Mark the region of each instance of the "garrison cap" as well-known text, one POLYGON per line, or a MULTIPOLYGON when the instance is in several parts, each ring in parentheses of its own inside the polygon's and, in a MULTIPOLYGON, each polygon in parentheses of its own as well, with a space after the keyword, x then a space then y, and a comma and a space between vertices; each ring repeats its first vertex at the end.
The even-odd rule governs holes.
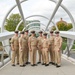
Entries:
POLYGON ((39 33, 44 33, 41 31, 39 31, 39 33))
POLYGON ((20 34, 24 34, 24 31, 21 31, 20 34))
POLYGON ((53 33, 55 31, 51 30, 50 33, 53 33))
POLYGON ((55 34, 59 34, 59 31, 57 30, 56 29, 55 34))
POLYGON ((25 32, 29 32, 29 30, 25 30, 25 32))
POLYGON ((31 31, 31 33, 35 33, 35 31, 31 31))
POLYGON ((16 31, 14 32, 18 34, 18 31, 16 31))
POLYGON ((47 36, 47 33, 43 33, 44 36, 47 36))

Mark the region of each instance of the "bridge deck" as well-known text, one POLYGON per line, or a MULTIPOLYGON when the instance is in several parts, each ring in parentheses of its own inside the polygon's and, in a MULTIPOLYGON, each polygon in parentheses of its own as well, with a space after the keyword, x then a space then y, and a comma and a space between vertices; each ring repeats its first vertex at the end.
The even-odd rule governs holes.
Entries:
POLYGON ((64 59, 62 59, 62 67, 58 68, 54 67, 56 66, 50 65, 48 67, 42 66, 40 63, 38 66, 34 67, 30 66, 30 64, 25 67, 20 67, 17 65, 14 67, 12 67, 10 63, 8 64, 0 70, 0 75, 75 75, 75 65, 71 63, 64 59))

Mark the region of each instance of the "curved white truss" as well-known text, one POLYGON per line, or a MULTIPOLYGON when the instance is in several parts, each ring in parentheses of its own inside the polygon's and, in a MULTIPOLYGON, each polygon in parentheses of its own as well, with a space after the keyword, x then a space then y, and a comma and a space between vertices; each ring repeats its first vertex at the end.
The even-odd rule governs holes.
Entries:
POLYGON ((26 30, 25 29, 32 24, 37 24, 35 23, 41 24, 46 27, 46 25, 42 23, 38 22, 32 22, 27 25, 25 26, 27 27, 24 27, 22 31, 26 30))
MULTIPOLYGON (((15 0, 17 4, 18 9, 19 11, 24 24, 25 26, 25 22, 27 21, 25 21, 23 12, 20 2, 20 0, 15 0)), ((26 1, 28 0, 24 0, 26 1)))
MULTIPOLYGON (((69 17, 72 23, 73 27, 73 31, 75 31, 75 22, 73 17, 68 9, 62 4, 60 6, 65 10, 69 17)), ((57 1, 55 0, 49 0, 55 3, 57 3, 57 1)))
POLYGON ((36 26, 34 26, 28 29, 29 31, 34 30, 36 30, 36 32, 40 30, 37 29, 40 27, 36 26), (34 28, 34 29, 33 30, 33 28, 34 28))
POLYGON ((50 24, 56 13, 59 7, 63 0, 58 0, 56 4, 56 6, 52 14, 51 15, 51 16, 47 25, 45 29, 45 32, 48 28, 48 27, 50 24))
MULTIPOLYGON (((74 27, 75 23, 73 17, 69 11, 65 6, 61 4, 60 6, 64 9, 69 16, 72 22, 73 26, 73 31, 75 31, 75 25, 74 27)), ((17 5, 14 5, 8 12, 4 18, 1 28, 1 32, 5 31, 4 30, 4 24, 6 20, 6 19, 9 14, 17 5)), ((56 3, 58 2, 54 0, 53 0, 49 0, 56 3)), ((26 0, 24 0, 19 3, 22 3, 26 0)))
MULTIPOLYGON (((4 18, 3 23, 2 21, 1 32, 4 32, 4 25, 7 18, 10 13, 17 5, 16 4, 12 7, 11 8, 10 10, 9 10, 4 18)), ((24 0, 19 3, 21 3, 25 2, 25 0, 24 0)))
MULTIPOLYGON (((65 6, 61 4, 60 6, 64 9, 69 16, 72 22, 73 27, 73 31, 75 31, 75 22, 73 17, 69 11, 65 6)), ((17 5, 14 5, 8 12, 4 18, 4 19, 2 23, 1 32, 4 32, 4 24, 6 20, 6 19, 10 13, 17 5)), ((53 0, 49 0, 52 1, 55 3, 57 3, 57 1, 53 0)), ((24 0, 19 3, 25 2, 25 0, 24 0)), ((69 46, 71 47, 73 45, 70 44, 69 46)))
MULTIPOLYGON (((60 6, 64 9, 69 16, 72 22, 73 27, 73 31, 75 31, 75 24, 74 19, 70 12, 69 11, 65 6, 61 4, 60 6)), ((17 5, 14 5, 8 12, 5 17, 2 24, 1 31, 2 33, 4 30, 4 24, 6 20, 6 19, 9 14, 17 5)), ((49 0, 55 3, 57 3, 57 1, 53 0, 49 0)), ((19 3, 21 3, 25 1, 26 0, 24 0, 19 3)))
MULTIPOLYGON (((27 17, 26 16, 25 20, 32 17, 36 17, 36 16, 44 18, 48 20, 50 20, 48 18, 42 15, 32 15, 27 17)), ((23 21, 22 19, 18 24, 16 28, 17 31, 19 27, 23 21)), ((58 31, 58 28, 53 21, 52 22, 55 26, 58 31)))
MULTIPOLYGON (((73 31, 75 31, 75 22, 73 17, 68 9, 62 4, 60 6, 64 9, 69 16, 71 20, 73 27, 73 31)), ((68 47, 70 48, 68 48, 70 51, 73 45, 74 41, 73 38, 70 42, 70 43, 68 47)), ((53 0, 49 0, 55 3, 57 3, 57 1, 53 0)), ((65 52, 67 49, 66 47, 65 52)), ((69 39, 68 38, 68 40, 69 40, 69 39)))

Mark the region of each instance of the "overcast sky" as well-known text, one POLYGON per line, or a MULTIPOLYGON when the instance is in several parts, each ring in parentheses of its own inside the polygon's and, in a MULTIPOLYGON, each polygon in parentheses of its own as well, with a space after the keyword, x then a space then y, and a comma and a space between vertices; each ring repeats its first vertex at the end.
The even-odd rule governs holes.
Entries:
MULTIPOLYGON (((22 7, 25 19, 27 16, 34 15, 42 15, 48 17, 49 19, 51 15, 56 5, 56 4, 48 0, 29 0, 27 1, 23 3, 22 2, 22 7)), ((16 4, 15 0, 0 0, 0 27, 1 27, 3 20, 5 16, 10 9, 14 4, 16 4)), ((61 16, 63 19, 64 20, 68 22, 72 22, 71 21, 69 17, 65 11, 60 7, 57 12, 53 20, 55 23, 60 20, 61 16)), ((63 0, 62 4, 69 10, 75 20, 75 0, 63 0)), ((36 19, 37 19, 41 21, 41 23, 44 23, 46 25, 48 22, 48 20, 43 18, 37 17, 33 18, 29 18, 33 20, 36 19)), ((17 6, 10 14, 11 15, 13 13, 19 13, 18 8, 17 10, 17 6)))

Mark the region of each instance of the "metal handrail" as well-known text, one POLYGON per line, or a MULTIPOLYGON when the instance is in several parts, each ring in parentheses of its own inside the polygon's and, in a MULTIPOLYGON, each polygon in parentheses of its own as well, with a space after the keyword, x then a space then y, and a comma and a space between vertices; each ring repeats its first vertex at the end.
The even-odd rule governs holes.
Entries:
MULTIPOLYGON (((0 67, 2 67, 4 64, 6 64, 7 62, 10 61, 11 58, 11 49, 10 49, 10 51, 9 51, 9 57, 7 58, 7 60, 4 59, 4 52, 5 52, 5 49, 4 48, 11 45, 0 46, 1 47, 3 48, 3 50, 2 50, 2 54, 1 54, 1 62, 0 62, 0 67)), ((11 48, 11 47, 10 48, 11 48)))
MULTIPOLYGON (((73 45, 71 43, 67 43, 66 41, 66 43, 64 42, 62 43, 66 44, 66 48, 65 46, 66 52, 64 53, 62 49, 62 53, 63 53, 67 55, 69 58, 70 56, 70 52, 72 49, 70 51, 69 46, 70 45, 73 45)), ((73 44, 74 47, 75 45, 75 44, 73 44)))
MULTIPOLYGON (((4 46, 0 46, 1 47, 3 48, 1 58, 0 67, 1 67, 6 64, 6 63, 10 61, 11 57, 11 48, 10 46, 9 57, 6 59, 8 60, 4 59, 4 55, 5 49, 4 48, 8 46, 9 46, 11 45, 6 45, 4 46)), ((70 57, 70 53, 69 46, 70 43, 66 43, 68 42, 64 43, 66 42, 62 42, 67 45, 66 46, 65 48, 67 48, 67 54, 65 54, 69 57, 70 57)), ((62 53, 65 53, 63 51, 62 49, 62 53)), ((74 43, 74 45, 75 45, 75 44, 74 43)))

